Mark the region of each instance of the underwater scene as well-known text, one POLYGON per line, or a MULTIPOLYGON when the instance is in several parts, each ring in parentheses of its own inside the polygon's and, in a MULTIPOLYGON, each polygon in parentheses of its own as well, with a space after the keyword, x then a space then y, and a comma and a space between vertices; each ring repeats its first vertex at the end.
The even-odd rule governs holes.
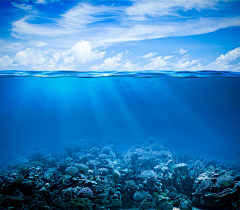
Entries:
POLYGON ((43 71, 0 71, 0 209, 10 209, 23 210, 28 209, 75 210, 79 209, 90 210, 108 209, 112 210, 123 209, 146 210, 150 209, 165 210, 195 210, 199 209, 240 210, 240 74, 236 72, 212 71, 174 71, 105 72, 43 71))
POLYGON ((28 0, 0 0, 0 210, 240 210, 240 1, 232 0, 28 0))

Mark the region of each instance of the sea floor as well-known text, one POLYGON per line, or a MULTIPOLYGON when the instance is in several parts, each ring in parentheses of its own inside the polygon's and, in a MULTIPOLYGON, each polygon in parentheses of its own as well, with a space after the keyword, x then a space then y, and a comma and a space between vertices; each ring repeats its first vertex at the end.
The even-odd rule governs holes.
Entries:
POLYGON ((191 158, 173 151, 163 145, 156 138, 150 138, 143 144, 134 145, 128 150, 121 152, 118 151, 115 145, 85 140, 79 140, 79 142, 72 142, 64 143, 60 154, 52 154, 49 149, 41 148, 34 149, 29 151, 25 154, 19 154, 13 155, 12 159, 2 168, 0 175, 0 209, 15 209, 19 210, 28 209, 66 209, 70 210, 79 209, 114 209, 127 209, 142 210, 146 209, 171 210, 195 210, 199 209, 237 210, 240 206, 240 172, 233 167, 233 165, 220 163, 204 158, 191 158))

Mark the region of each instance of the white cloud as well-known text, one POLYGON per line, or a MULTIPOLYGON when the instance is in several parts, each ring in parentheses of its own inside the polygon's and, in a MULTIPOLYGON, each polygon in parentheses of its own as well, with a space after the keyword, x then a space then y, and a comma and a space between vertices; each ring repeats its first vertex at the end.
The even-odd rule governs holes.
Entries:
POLYGON ((190 60, 192 61, 186 60, 188 61, 179 60, 175 65, 174 63, 175 70, 190 70, 189 67, 193 67, 191 66, 198 63, 198 60, 190 60))
POLYGON ((235 60, 240 57, 240 47, 238 47, 233 50, 229 51, 225 54, 220 56, 213 62, 212 62, 206 66, 203 66, 202 69, 205 70, 212 70, 231 71, 238 71, 240 70, 240 66, 236 64, 230 64, 230 62, 235 60))
POLYGON ((161 16, 172 15, 179 16, 177 12, 177 11, 181 9, 184 11, 186 11, 194 9, 194 8, 198 10, 207 9, 214 9, 214 6, 219 2, 214 0, 210 1, 204 0, 196 0, 192 1, 186 0, 175 0, 167 1, 163 0, 159 0, 157 1, 137 1, 132 5, 134 6, 126 8, 126 12, 129 16, 135 20, 139 20, 141 21, 147 19, 146 15, 154 17, 155 16, 161 16))
POLYGON ((54 25, 48 24, 50 25, 38 24, 33 24, 29 23, 30 20, 34 20, 34 17, 29 15, 26 16, 12 23, 12 27, 11 31, 12 31, 21 35, 26 35, 45 36, 49 36, 51 37, 58 36, 75 33, 76 31, 73 29, 69 28, 65 28, 54 25))
POLYGON ((37 43, 36 46, 36 47, 40 47, 47 46, 47 43, 41 41, 37 43))
MULTIPOLYGON (((8 56, 3 56, 5 57, 0 58, 0 66, 5 67, 17 66, 20 68, 24 66, 29 66, 30 70, 34 69, 39 70, 43 69, 46 70, 71 69, 75 69, 78 64, 81 64, 98 59, 102 59, 106 52, 104 51, 100 52, 92 46, 90 42, 82 40, 78 42, 70 49, 66 51, 55 51, 47 50, 43 51, 32 48, 26 48, 28 49, 18 51, 12 59, 8 56)), ((47 44, 43 42, 38 42, 37 47, 45 46, 47 44)))
POLYGON ((156 55, 158 53, 151 53, 153 52, 146 54, 141 57, 145 58, 150 58, 156 55))
POLYGON ((92 60, 99 59, 103 58, 105 51, 101 52, 96 51, 98 50, 93 50, 93 49, 90 42, 82 40, 82 41, 77 42, 74 47, 70 49, 70 54, 72 54, 77 62, 84 63, 85 63, 92 60))
POLYGON ((33 6, 28 4, 19 4, 15 2, 11 2, 12 6, 13 6, 20 9, 28 11, 31 11, 33 8, 33 6))
POLYGON ((28 14, 34 15, 38 15, 38 11, 35 9, 34 9, 33 5, 25 4, 19 4, 15 2, 11 2, 12 6, 13 6, 26 12, 28 12, 28 14))
POLYGON ((218 3, 218 1, 197 0, 193 1, 179 0, 174 0, 170 1, 135 1, 132 6, 121 7, 109 6, 94 6, 85 2, 81 2, 77 5, 61 15, 59 19, 51 19, 52 23, 40 24, 35 20, 33 15, 27 15, 20 19, 12 23, 12 32, 18 35, 40 36, 51 37, 60 37, 64 36, 64 43, 69 42, 73 39, 84 39, 96 44, 106 46, 107 42, 110 44, 116 42, 133 41, 168 37, 193 35, 209 33, 224 28, 240 25, 240 18, 238 17, 229 18, 223 17, 204 17, 186 18, 179 16, 178 20, 166 18, 160 18, 164 15, 177 15, 180 10, 185 11, 193 9, 203 10, 206 9, 213 9, 218 3), (104 25, 103 22, 108 19, 116 20, 104 25), (65 37, 71 37, 68 39, 65 37))
POLYGON ((7 54, 6 56, 5 56, 1 58, 0 59, 0 65, 3 67, 7 67, 12 65, 12 58, 11 60, 7 54))
POLYGON ((38 50, 28 48, 25 50, 20 51, 14 56, 13 63, 25 66, 33 65, 37 65, 42 64, 46 61, 46 59, 42 53, 38 50))
POLYGON ((56 2, 61 1, 59 0, 34 0, 34 3, 39 4, 53 3, 56 2))
POLYGON ((171 56, 167 56, 163 57, 161 56, 157 56, 159 57, 148 59, 152 61, 152 62, 148 64, 143 67, 143 70, 160 70, 165 67, 170 63, 169 59, 173 57, 171 56))
POLYGON ((129 61, 125 62, 123 65, 122 63, 121 70, 122 71, 136 71, 140 70, 140 66, 139 68, 138 64, 134 64, 129 61))
POLYGON ((1 52, 3 52, 10 51, 8 52, 18 51, 22 49, 24 49, 24 44, 19 42, 15 42, 11 43, 3 42, 4 41, 0 42, 0 46, 1 52))
POLYGON ((188 50, 184 50, 182 47, 180 50, 174 52, 181 54, 180 55, 186 54, 184 53, 187 53, 188 50))
MULTIPOLYGON (((17 52, 15 56, 11 57, 7 55, 0 58, 0 65, 1 69, 17 69, 15 68, 26 70, 27 67, 31 70, 79 70, 79 65, 93 60, 94 59, 100 59, 104 57, 105 52, 100 52, 91 46, 91 43, 83 40, 74 45, 74 46, 67 51, 60 51, 56 52, 45 50, 45 51, 28 48, 17 52)), ((122 52, 112 57, 109 57, 103 61, 101 65, 93 65, 88 69, 97 71, 100 70, 106 71, 111 70, 127 71, 148 70, 173 70, 183 71, 210 70, 233 71, 240 71, 240 63, 234 64, 230 63, 240 57, 240 47, 220 56, 214 61, 205 66, 199 62, 205 60, 200 58, 196 59, 189 59, 190 55, 185 55, 180 59, 171 59, 173 55, 153 57, 148 59, 149 63, 142 66, 138 62, 137 64, 125 58, 131 55, 131 52, 127 51, 124 53, 122 52)))
MULTIPOLYGON (((81 33, 83 39, 88 37, 93 38, 95 35, 96 30, 100 30, 95 28, 92 30, 91 28, 86 30, 87 24, 94 23, 106 18, 98 18, 92 16, 97 15, 104 14, 112 8, 108 7, 100 7, 102 6, 95 7, 90 5, 86 3, 81 2, 77 5, 70 9, 65 13, 61 15, 59 19, 52 19, 52 24, 44 24, 28 23, 31 21, 32 23, 35 19, 35 16, 31 15, 27 15, 20 19, 12 23, 12 31, 21 34, 35 35, 38 36, 57 37, 65 35, 70 35, 78 33, 81 33)), ((50 19, 43 16, 42 18, 50 19)))
POLYGON ((43 4, 45 4, 45 0, 37 0, 36 3, 43 4))
POLYGON ((61 15, 61 20, 60 18, 59 23, 65 27, 77 28, 80 29, 84 28, 87 24, 92 23, 99 20, 99 18, 94 18, 93 15, 97 15, 97 14, 102 12, 106 12, 107 8, 108 7, 95 7, 91 5, 84 3, 79 3, 79 4, 71 9, 69 9, 66 13, 61 15))
POLYGON ((104 61, 100 66, 98 65, 91 66, 91 70, 97 71, 98 70, 117 70, 115 69, 121 65, 119 62, 119 60, 120 62, 123 54, 124 53, 120 53, 115 56, 111 57, 110 57, 104 60, 104 61))
POLYGON ((238 58, 239 56, 240 58, 240 47, 236 48, 235 49, 230 51, 224 55, 223 54, 215 60, 217 61, 215 62, 229 62, 234 60, 238 58))
POLYGON ((75 62, 76 63, 86 63, 86 62, 98 59, 102 59, 106 52, 105 51, 101 52, 99 52, 93 48, 90 42, 82 40, 82 41, 77 42, 70 50, 66 51, 63 51, 60 55, 59 53, 55 54, 54 55, 55 60, 59 60, 62 57, 64 60, 64 62, 69 63, 75 62))
POLYGON ((103 31, 104 36, 98 36, 97 38, 93 38, 93 40, 102 45, 104 45, 107 43, 123 42, 130 41, 137 41, 149 39, 165 38, 166 37, 186 36, 202 34, 209 33, 220 29, 229 27, 234 26, 240 26, 240 18, 201 18, 193 20, 192 19, 186 20, 182 22, 181 21, 177 22, 163 22, 160 24, 151 24, 151 21, 147 21, 142 24, 130 24, 123 28, 124 27, 109 28, 105 28, 105 34, 103 31))

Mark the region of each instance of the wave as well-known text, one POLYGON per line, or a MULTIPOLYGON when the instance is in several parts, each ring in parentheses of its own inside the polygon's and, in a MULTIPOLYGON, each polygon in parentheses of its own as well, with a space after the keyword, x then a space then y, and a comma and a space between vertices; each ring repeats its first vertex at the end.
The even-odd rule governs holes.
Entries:
POLYGON ((47 78, 70 77, 87 78, 110 77, 128 77, 145 78, 166 77, 189 78, 194 78, 217 77, 231 77, 229 78, 236 77, 240 77, 240 72, 224 71, 213 71, 209 70, 195 71, 162 71, 158 70, 152 71, 154 70, 136 71, 29 71, 9 70, 3 70, 5 71, 0 71, 0 77, 42 77, 47 78))

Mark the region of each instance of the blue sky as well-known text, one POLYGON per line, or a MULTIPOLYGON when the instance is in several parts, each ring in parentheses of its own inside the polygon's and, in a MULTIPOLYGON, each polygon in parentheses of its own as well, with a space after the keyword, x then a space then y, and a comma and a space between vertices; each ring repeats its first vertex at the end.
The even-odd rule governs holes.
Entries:
POLYGON ((25 1, 0 1, 0 70, 65 70, 88 71, 102 71, 113 70, 124 71, 147 70, 187 70, 191 71, 204 70, 240 71, 240 1, 222 0, 181 0, 129 1, 73 1, 43 0, 25 1))

